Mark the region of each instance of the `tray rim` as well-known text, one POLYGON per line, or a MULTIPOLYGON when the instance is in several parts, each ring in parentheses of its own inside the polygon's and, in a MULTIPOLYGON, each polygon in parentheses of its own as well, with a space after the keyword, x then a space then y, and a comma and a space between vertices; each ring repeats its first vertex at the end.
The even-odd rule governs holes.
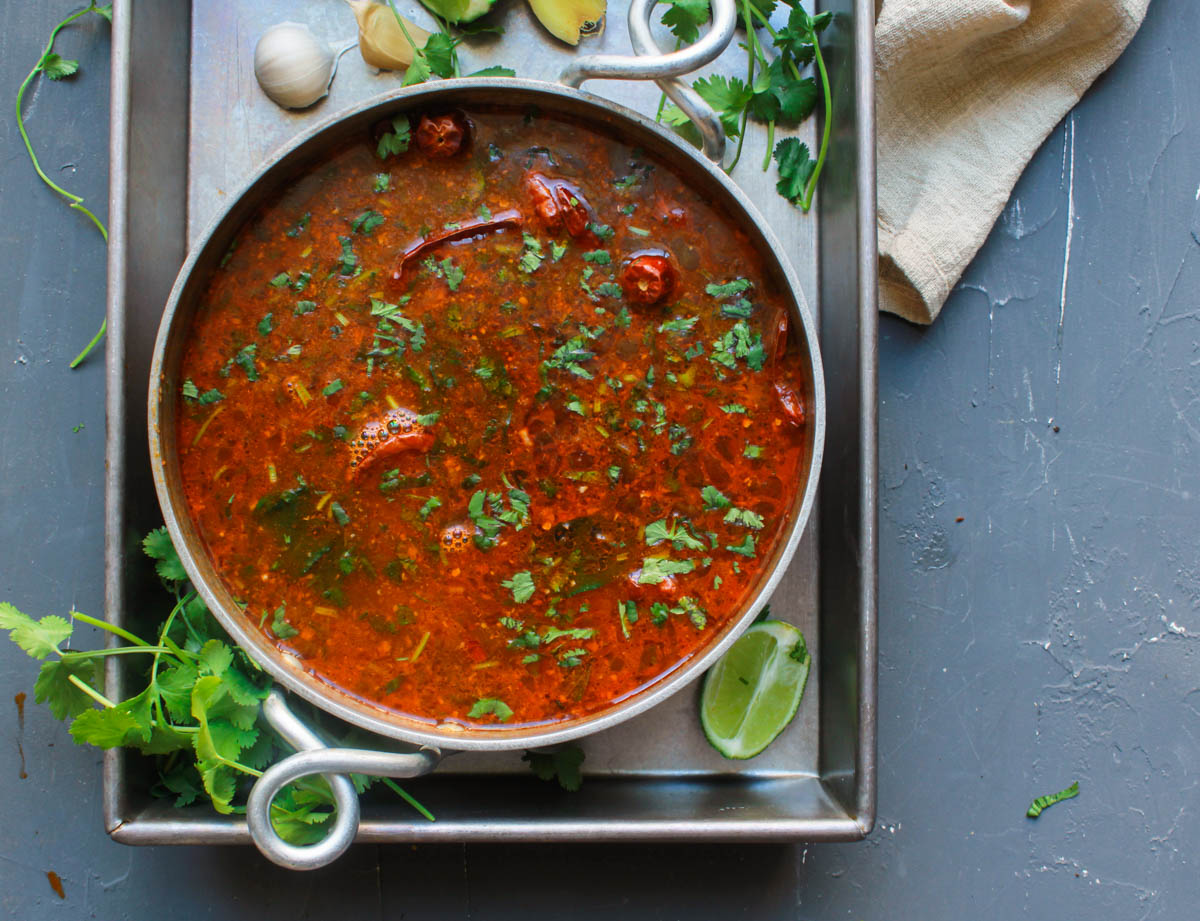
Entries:
MULTIPOLYGON (((719 821, 705 815, 687 819, 655 817, 596 820, 571 817, 531 817, 523 821, 440 820, 428 826, 364 816, 357 841, 674 841, 845 841, 863 839, 874 826, 876 802, 877 536, 877 355, 874 76, 874 10, 871 0, 848 0, 854 11, 854 56, 856 151, 855 187, 858 246, 856 261, 860 426, 859 494, 856 498, 859 522, 856 650, 857 730, 854 747, 853 804, 840 804, 843 815, 833 817, 723 818, 719 821)), ((124 568, 127 404, 123 375, 127 354, 125 306, 128 288, 129 124, 131 119, 133 0, 115 0, 113 28, 109 206, 111 239, 108 259, 105 520, 105 616, 118 619, 125 604, 124 568)), ((104 753, 102 793, 105 829, 115 841, 130 844, 250 843, 244 819, 206 814, 204 818, 155 816, 153 808, 129 816, 125 752, 112 748, 104 753)), ((840 799, 824 776, 790 778, 787 782, 817 784, 819 797, 838 805, 840 799)), ((106 689, 119 690, 122 679, 115 656, 106 663, 106 689)), ((655 784, 658 779, 603 778, 593 782, 655 784)), ((819 292, 810 308, 821 315, 819 292)))

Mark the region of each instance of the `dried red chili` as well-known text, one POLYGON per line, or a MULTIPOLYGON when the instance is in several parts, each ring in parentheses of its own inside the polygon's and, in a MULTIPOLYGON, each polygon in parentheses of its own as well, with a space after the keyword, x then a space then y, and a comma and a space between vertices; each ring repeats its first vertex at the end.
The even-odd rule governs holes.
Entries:
POLYGON ((482 235, 494 231, 511 227, 519 227, 523 221, 521 213, 515 209, 508 209, 493 215, 488 219, 476 218, 460 222, 456 226, 432 236, 419 238, 409 243, 403 251, 391 276, 394 283, 402 281, 406 270, 421 257, 440 244, 482 235))
POLYGON ((422 115, 415 134, 416 147, 429 156, 437 158, 449 158, 454 156, 468 145, 471 133, 471 124, 463 113, 456 111, 433 116, 422 115))
POLYGON ((578 186, 564 179, 546 176, 536 171, 526 174, 524 185, 533 207, 535 214, 545 229, 553 231, 562 228, 573 238, 591 238, 594 242, 595 236, 588 225, 595 223, 595 212, 578 186))
POLYGON ((677 272, 668 257, 660 253, 644 253, 635 256, 626 264, 621 276, 621 285, 625 296, 636 303, 647 305, 659 303, 670 296, 676 288, 677 272))

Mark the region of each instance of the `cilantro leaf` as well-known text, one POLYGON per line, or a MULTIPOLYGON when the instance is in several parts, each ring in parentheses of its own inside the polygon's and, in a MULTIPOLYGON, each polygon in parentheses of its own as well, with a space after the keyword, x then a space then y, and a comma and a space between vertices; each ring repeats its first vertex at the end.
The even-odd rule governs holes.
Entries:
POLYGON ((725 496, 715 487, 711 485, 706 485, 701 491, 701 496, 705 504, 705 510, 714 510, 728 507, 732 505, 731 501, 725 496))
POLYGON ((514 69, 502 66, 490 66, 480 70, 467 74, 468 77, 513 77, 517 75, 514 69))
POLYGON ((777 144, 774 151, 774 158, 778 165, 780 178, 777 184, 777 191, 791 203, 796 204, 802 200, 806 185, 815 170, 816 161, 810 157, 808 146, 794 138, 786 138, 777 144))
POLYGON ((750 557, 756 556, 755 541, 752 534, 747 534, 742 542, 736 545, 728 545, 724 548, 729 551, 743 556, 750 557))
POLYGON ((503 701, 496 698, 479 698, 468 712, 468 718, 477 719, 489 715, 494 715, 499 722, 505 722, 512 717, 514 711, 503 701))
POLYGON ((450 78, 455 76, 456 62, 455 48, 459 42, 441 31, 430 34, 422 50, 430 71, 435 75, 444 78, 450 78))
POLYGON ((52 51, 44 55, 39 65, 45 76, 55 81, 74 75, 79 70, 79 62, 75 60, 65 59, 52 51))
POLYGON ((0 602, 0 630, 9 630, 11 639, 32 658, 41 659, 58 652, 58 646, 72 635, 73 625, 64 618, 56 615, 48 615, 36 621, 7 602, 0 602))
MULTIPOLYGON (((391 119, 392 130, 383 134, 377 145, 376 152, 379 159, 385 159, 390 155, 403 153, 407 151, 411 140, 410 124, 407 116, 402 114, 391 119)), ((414 59, 413 67, 410 67, 410 71, 418 64, 414 59)))
POLYGON ((358 215, 351 223, 351 227, 354 232, 365 235, 369 235, 386 221, 380 212, 373 210, 367 210, 358 215))
POLYGON ((764 528, 764 520, 756 513, 748 509, 734 508, 729 508, 724 518, 725 523, 737 525, 757 530, 764 528))
POLYGON ((674 575, 692 572, 696 564, 691 560, 678 561, 663 557, 647 557, 643 559, 641 568, 636 575, 636 583, 641 584, 659 584, 669 577, 674 575))
POLYGON ((742 294, 752 287, 752 283, 747 279, 740 277, 728 282, 721 284, 708 284, 705 289, 706 293, 716 298, 722 299, 731 297, 742 294))
POLYGON ((72 659, 47 660, 40 668, 34 687, 35 702, 47 704, 55 718, 61 720, 74 717, 91 707, 93 700, 69 679, 73 676, 87 684, 91 684, 94 679, 95 664, 92 659, 72 659))
POLYGON ((535 591, 535 586, 530 571, 522 571, 514 574, 512 578, 501 583, 503 587, 510 589, 514 602, 525 603, 532 597, 535 591))
POLYGON ((142 726, 134 716, 121 708, 114 707, 102 709, 88 709, 79 714, 72 722, 69 729, 70 733, 77 744, 89 744, 105 749, 126 745, 131 738, 146 735, 142 726))
POLYGON ((712 75, 696 80, 693 85, 695 90, 717 113, 727 134, 732 137, 738 137, 741 133, 740 115, 753 96, 753 91, 741 78, 712 75))
POLYGON ((418 514, 423 521, 428 520, 429 515, 436 509, 442 506, 442 501, 437 497, 430 497, 422 506, 418 514))
POLYGON ((574 792, 580 789, 582 782, 581 766, 585 759, 585 754, 579 746, 573 744, 562 746, 550 751, 526 751, 521 759, 529 764, 534 774, 540 779, 548 782, 556 779, 561 787, 568 792, 574 792))
POLYGON ((654 546, 665 541, 670 541, 676 551, 686 549, 703 551, 707 548, 705 544, 688 531, 685 525, 677 520, 673 520, 669 523, 663 519, 647 524, 644 530, 644 542, 649 546, 654 546))
POLYGON ((156 561, 155 567, 158 574, 165 582, 184 582, 188 577, 175 548, 165 527, 161 527, 148 533, 143 540, 143 549, 148 556, 156 561))
POLYGON ((696 43, 699 37, 699 27, 708 21, 710 17, 709 0, 669 0, 669 5, 662 17, 663 24, 684 44, 696 43))

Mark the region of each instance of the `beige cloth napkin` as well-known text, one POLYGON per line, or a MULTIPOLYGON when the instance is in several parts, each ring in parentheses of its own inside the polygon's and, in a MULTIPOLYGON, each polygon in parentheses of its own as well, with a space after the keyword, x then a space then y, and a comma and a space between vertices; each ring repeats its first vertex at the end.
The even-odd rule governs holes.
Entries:
POLYGON ((1030 157, 1092 82, 1124 49, 1143 19, 1150 0, 883 0, 876 21, 876 61, 880 307, 917 323, 932 323, 957 280, 989 233, 1030 157))

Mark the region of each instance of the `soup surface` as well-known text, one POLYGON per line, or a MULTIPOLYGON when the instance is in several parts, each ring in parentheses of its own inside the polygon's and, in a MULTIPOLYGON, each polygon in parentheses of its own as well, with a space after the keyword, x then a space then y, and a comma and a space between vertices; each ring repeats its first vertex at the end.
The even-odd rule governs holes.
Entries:
POLYGON ((782 536, 808 461, 803 362, 787 322, 787 295, 773 288, 752 245, 725 216, 663 163, 580 124, 525 112, 486 110, 396 118, 320 163, 248 222, 206 288, 183 356, 178 421, 180 461, 188 507, 218 571, 253 623, 326 683, 424 721, 511 726, 581 717, 636 692, 689 659, 739 610, 782 536))

